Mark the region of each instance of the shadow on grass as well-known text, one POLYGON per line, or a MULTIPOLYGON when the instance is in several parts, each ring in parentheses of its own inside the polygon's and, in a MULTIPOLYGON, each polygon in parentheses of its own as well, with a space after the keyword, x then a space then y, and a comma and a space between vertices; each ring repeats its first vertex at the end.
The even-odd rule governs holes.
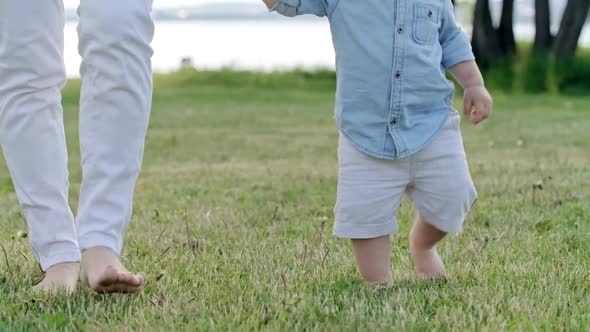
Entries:
POLYGON ((319 287, 325 289, 329 289, 335 293, 354 296, 356 294, 370 294, 377 297, 387 296, 401 290, 419 292, 424 291, 441 290, 450 286, 454 286, 458 284, 458 280, 448 279, 446 278, 426 281, 422 281, 417 279, 407 278, 394 280, 394 284, 390 286, 385 285, 379 286, 370 286, 365 281, 358 277, 346 278, 339 279, 324 285, 320 285, 319 287))

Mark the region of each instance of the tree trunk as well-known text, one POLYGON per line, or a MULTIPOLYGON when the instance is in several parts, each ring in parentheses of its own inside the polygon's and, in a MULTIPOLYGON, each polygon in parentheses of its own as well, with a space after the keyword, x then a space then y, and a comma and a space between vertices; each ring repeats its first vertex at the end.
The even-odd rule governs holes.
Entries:
POLYGON ((477 0, 475 6, 472 41, 473 51, 478 62, 483 68, 488 67, 496 60, 503 55, 498 39, 497 31, 495 29, 493 25, 489 4, 489 0, 477 0))
POLYGON ((582 30, 587 18, 590 7, 590 0, 569 0, 564 13, 559 31, 555 41, 554 50, 556 57, 561 60, 565 60, 574 56, 582 30))
POLYGON ((535 24, 536 30, 534 44, 534 50, 539 51, 545 52, 550 50, 553 41, 553 37, 551 33, 551 27, 550 16, 551 18, 550 4, 549 0, 535 0, 535 24))
POLYGON ((504 55, 512 55, 516 53, 516 42, 514 34, 514 0, 504 0, 503 3, 501 19, 500 25, 497 32, 498 36, 499 45, 504 55))

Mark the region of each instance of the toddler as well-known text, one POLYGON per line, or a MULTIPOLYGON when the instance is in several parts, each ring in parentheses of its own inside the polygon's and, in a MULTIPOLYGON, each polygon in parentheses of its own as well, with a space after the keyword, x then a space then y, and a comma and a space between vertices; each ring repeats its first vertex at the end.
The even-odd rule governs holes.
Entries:
POLYGON ((419 214, 410 234, 410 250, 420 279, 440 278, 445 274, 444 265, 435 247, 447 234, 460 232, 466 215, 478 197, 469 172, 460 131, 460 116, 452 107, 454 85, 445 78, 445 71, 449 70, 464 89, 464 113, 473 125, 479 124, 491 114, 492 102, 474 58, 468 38, 457 25, 450 0, 263 0, 270 9, 288 17, 305 14, 329 17, 336 54, 337 88, 336 118, 340 133, 338 152, 339 170, 334 232, 336 236, 350 239, 360 273, 369 284, 392 284, 390 261, 390 235, 397 230, 396 212, 405 193, 415 205, 419 214))

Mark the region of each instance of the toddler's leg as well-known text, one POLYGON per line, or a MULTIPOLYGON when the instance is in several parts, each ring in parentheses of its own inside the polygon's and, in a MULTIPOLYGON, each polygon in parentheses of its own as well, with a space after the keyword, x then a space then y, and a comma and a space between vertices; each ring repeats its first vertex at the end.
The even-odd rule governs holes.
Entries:
POLYGON ((339 143, 339 168, 337 202, 335 209, 335 218, 334 235, 342 238, 351 239, 354 254, 360 274, 371 285, 392 283, 392 274, 390 264, 390 256, 391 250, 390 235, 397 230, 396 212, 410 178, 410 162, 401 160, 391 161, 378 159, 359 152, 342 134, 339 143))
POLYGON ((424 280, 442 277, 445 275, 445 270, 443 262, 436 249, 436 245, 448 234, 437 229, 428 222, 420 217, 419 216, 410 234, 410 251, 419 277, 424 280))
POLYGON ((360 273, 367 282, 372 285, 392 284, 392 274, 390 264, 390 256, 391 248, 389 235, 371 239, 352 239, 352 245, 358 268, 360 273))
POLYGON ((415 204, 419 212, 419 217, 410 235, 410 247, 418 275, 422 279, 428 279, 442 277, 445 273, 444 265, 436 250, 436 244, 442 240, 448 233, 460 233, 466 216, 477 196, 476 191, 470 176, 459 127, 460 119, 458 114, 452 114, 446 125, 431 144, 414 156, 415 165, 414 178, 408 189, 408 195, 415 204))

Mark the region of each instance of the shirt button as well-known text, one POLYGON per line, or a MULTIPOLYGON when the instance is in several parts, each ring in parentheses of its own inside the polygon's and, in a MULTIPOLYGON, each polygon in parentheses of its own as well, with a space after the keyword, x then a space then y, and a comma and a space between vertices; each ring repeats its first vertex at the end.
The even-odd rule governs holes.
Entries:
POLYGON ((403 26, 399 26, 397 30, 398 33, 400 34, 404 32, 404 30, 403 26))
POLYGON ((402 72, 398 71, 396 72, 394 77, 396 78, 394 79, 400 79, 401 77, 401 73, 402 72))
POLYGON ((392 125, 396 125, 397 123, 398 122, 396 117, 392 117, 390 120, 390 124, 392 125))

